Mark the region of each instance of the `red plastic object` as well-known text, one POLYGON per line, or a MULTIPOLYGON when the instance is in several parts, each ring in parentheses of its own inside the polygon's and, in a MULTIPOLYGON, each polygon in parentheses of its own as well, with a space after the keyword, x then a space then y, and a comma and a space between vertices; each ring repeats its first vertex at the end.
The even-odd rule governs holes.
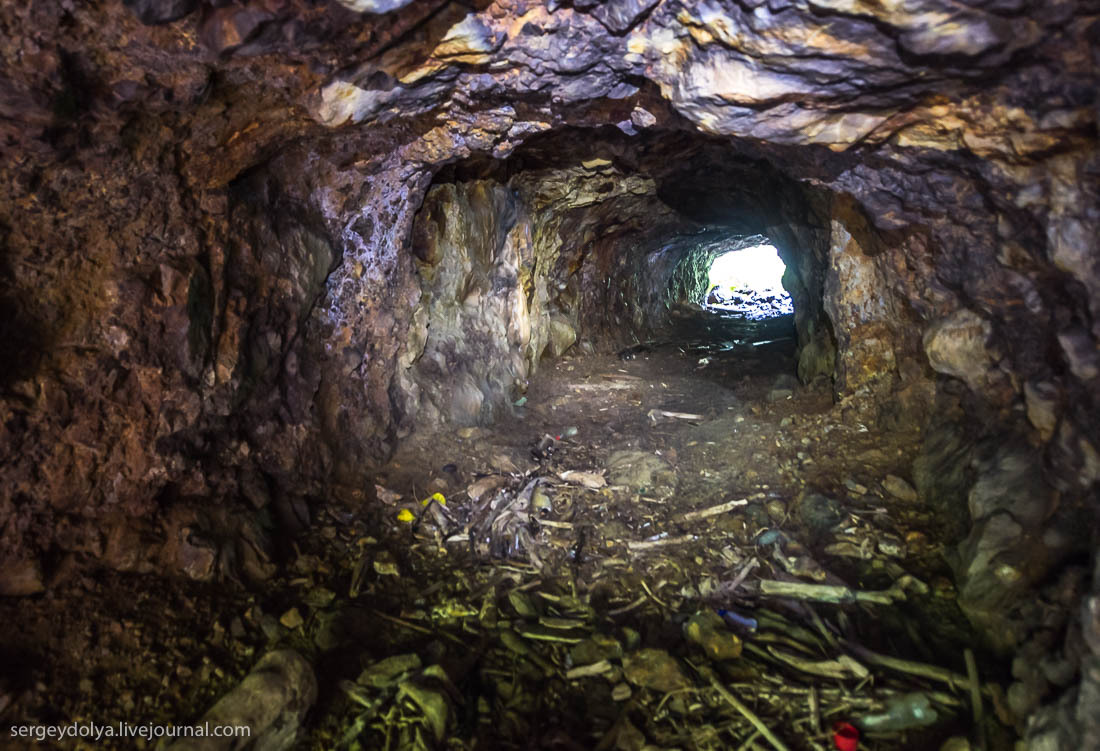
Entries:
POLYGON ((857 751, 859 743, 859 730, 848 722, 838 722, 833 725, 834 734, 833 739, 837 751, 857 751))

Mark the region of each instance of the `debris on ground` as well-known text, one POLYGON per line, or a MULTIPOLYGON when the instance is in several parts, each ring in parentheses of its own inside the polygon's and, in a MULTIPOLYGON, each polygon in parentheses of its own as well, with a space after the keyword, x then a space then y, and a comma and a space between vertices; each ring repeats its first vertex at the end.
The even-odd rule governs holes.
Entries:
MULTIPOLYGON (((291 648, 308 660, 324 685, 297 748, 316 749, 795 749, 799 750, 929 748, 967 738, 991 747, 1012 717, 996 669, 971 653, 972 633, 958 610, 942 559, 936 518, 902 477, 919 439, 916 431, 872 435, 834 406, 828 384, 804 386, 775 374, 791 356, 783 337, 757 348, 750 339, 701 339, 630 347, 623 355, 560 360, 526 393, 522 412, 491 427, 462 427, 407 442, 366 488, 349 490, 316 509, 312 530, 287 549, 285 568, 258 593, 228 604, 232 618, 201 611, 188 598, 179 610, 218 628, 188 623, 189 634, 212 630, 208 641, 187 644, 209 661, 175 668, 176 643, 163 639, 163 660, 150 658, 147 683, 128 700, 156 717, 200 717, 247 674, 259 655, 291 648)), ((116 638, 141 639, 151 653, 157 622, 127 623, 116 638)), ((33 695, 12 682, 0 682, 0 707, 33 695)))

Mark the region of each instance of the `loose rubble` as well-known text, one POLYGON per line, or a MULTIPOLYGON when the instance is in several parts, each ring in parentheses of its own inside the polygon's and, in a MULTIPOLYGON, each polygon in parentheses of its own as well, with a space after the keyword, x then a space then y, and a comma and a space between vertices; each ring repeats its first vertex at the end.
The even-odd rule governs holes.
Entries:
MULTIPOLYGON (((368 489, 343 489, 319 511, 278 574, 193 650, 236 655, 214 682, 210 671, 176 671, 177 681, 217 691, 193 693, 187 708, 163 697, 150 704, 164 718, 249 717, 255 696, 272 694, 263 721, 275 728, 271 748, 350 749, 526 748, 673 749, 831 749, 856 741, 864 749, 958 747, 958 738, 1004 740, 1048 685, 1019 672, 1013 685, 970 652, 972 638, 939 555, 933 517, 900 474, 917 436, 900 434, 892 445, 866 435, 833 408, 827 391, 785 382, 791 398, 770 400, 785 343, 754 348, 754 358, 715 345, 708 357, 723 382, 730 368, 755 367, 731 392, 718 385, 700 401, 689 401, 683 364, 697 359, 698 349, 657 346, 630 362, 614 357, 565 360, 528 397, 510 425, 460 429, 419 446, 412 440, 368 489), (268 669, 274 659, 311 667, 291 673, 268 669), (313 673, 325 687, 314 702, 313 673)), ((1042 682, 1065 681, 1053 663, 1042 682)), ((37 694, 31 689, 14 700, 29 708, 37 694)))

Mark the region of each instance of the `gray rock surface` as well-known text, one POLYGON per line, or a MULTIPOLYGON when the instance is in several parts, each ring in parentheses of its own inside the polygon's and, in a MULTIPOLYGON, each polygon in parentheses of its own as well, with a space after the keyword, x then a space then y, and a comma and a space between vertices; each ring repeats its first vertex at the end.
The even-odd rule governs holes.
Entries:
POLYGON ((199 721, 214 726, 247 726, 250 730, 249 740, 233 737, 182 738, 168 745, 169 751, 216 751, 246 747, 260 751, 282 751, 294 747, 301 722, 317 697, 317 682, 310 665, 302 656, 292 650, 279 650, 265 654, 240 684, 219 700, 199 721))

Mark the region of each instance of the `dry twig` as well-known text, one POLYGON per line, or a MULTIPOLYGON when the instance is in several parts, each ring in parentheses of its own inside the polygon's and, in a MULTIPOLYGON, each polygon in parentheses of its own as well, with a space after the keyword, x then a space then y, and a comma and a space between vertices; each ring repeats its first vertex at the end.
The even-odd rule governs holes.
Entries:
POLYGON ((697 538, 693 535, 682 535, 677 537, 669 537, 661 539, 627 543, 628 549, 633 552, 639 552, 661 547, 689 543, 697 538))
POLYGON ((769 729, 755 713, 742 703, 720 683, 715 675, 708 670, 705 674, 711 684, 723 699, 741 713, 777 751, 787 751, 788 747, 769 729))
POLYGON ((719 515, 738 507, 749 504, 747 499, 735 499, 714 506, 685 513, 673 518, 675 522, 686 522, 693 521, 719 515))

